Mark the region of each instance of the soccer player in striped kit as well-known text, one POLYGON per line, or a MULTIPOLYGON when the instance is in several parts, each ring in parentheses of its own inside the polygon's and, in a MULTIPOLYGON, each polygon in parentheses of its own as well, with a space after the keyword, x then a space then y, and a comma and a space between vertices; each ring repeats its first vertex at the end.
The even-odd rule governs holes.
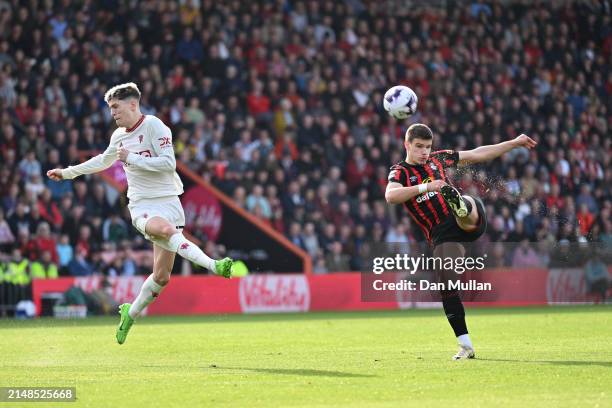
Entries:
MULTIPOLYGON (((536 142, 523 133, 514 139, 493 145, 482 146, 468 151, 460 151, 444 150, 432 152, 433 133, 429 127, 423 124, 413 124, 408 129, 405 137, 406 159, 392 166, 389 174, 385 197, 387 202, 393 204, 403 204, 408 213, 421 230, 433 249, 433 257, 463 256, 465 250, 460 243, 475 241, 486 231, 487 221, 484 206, 479 198, 460 194, 458 190, 449 184, 446 173, 447 168, 492 160, 517 147, 535 148, 536 142)), ((458 292, 454 290, 444 290, 441 294, 444 311, 459 343, 459 352, 452 358, 456 360, 476 357, 468 332, 463 305, 458 292)))
POLYGON ((118 127, 111 136, 109 145, 104 152, 78 165, 62 169, 57 168, 48 171, 47 176, 53 180, 72 179, 80 175, 96 173, 105 170, 117 160, 123 162, 128 184, 127 196, 129 200, 128 206, 134 227, 147 239, 153 243, 154 257, 153 273, 146 279, 138 295, 132 304, 126 303, 120 306, 121 319, 116 334, 117 343, 123 344, 134 321, 144 308, 159 296, 169 281, 176 254, 210 270, 215 274, 230 278, 233 261, 229 258, 215 261, 209 257, 199 248, 181 233, 185 223, 185 217, 179 197, 183 192, 183 185, 176 171, 176 164, 171 131, 161 120, 154 116, 142 114, 139 106, 140 92, 135 83, 125 83, 111 88, 105 95, 105 100, 118 127))

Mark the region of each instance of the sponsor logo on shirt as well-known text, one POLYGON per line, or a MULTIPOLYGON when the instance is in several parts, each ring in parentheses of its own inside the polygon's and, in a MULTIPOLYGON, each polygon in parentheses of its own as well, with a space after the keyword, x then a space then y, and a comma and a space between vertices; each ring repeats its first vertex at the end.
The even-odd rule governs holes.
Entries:
POLYGON ((159 147, 167 147, 172 146, 172 141, 171 143, 170 137, 162 137, 157 140, 160 141, 159 147))

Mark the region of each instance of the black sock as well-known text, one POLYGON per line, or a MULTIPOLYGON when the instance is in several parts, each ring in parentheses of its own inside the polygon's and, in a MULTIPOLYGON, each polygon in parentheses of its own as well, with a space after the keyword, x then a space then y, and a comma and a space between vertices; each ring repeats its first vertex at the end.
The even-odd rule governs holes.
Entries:
POLYGON ((442 301, 444 310, 448 320, 454 332, 456 337, 468 333, 465 317, 465 313, 464 308, 458 293, 456 291, 453 293, 442 293, 442 301))

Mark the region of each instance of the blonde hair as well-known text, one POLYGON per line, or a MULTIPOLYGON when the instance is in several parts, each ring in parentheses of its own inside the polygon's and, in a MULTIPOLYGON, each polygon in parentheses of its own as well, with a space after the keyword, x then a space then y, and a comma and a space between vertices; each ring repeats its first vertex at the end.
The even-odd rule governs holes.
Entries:
POLYGON ((140 100, 141 93, 136 84, 132 82, 121 84, 111 87, 105 94, 104 99, 106 103, 113 99, 117 99, 121 100, 129 98, 135 98, 138 100, 140 100))

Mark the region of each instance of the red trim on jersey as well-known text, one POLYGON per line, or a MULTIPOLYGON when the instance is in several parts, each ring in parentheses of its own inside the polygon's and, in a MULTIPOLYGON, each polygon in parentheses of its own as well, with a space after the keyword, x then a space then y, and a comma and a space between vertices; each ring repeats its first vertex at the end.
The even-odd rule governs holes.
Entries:
MULTIPOLYGON (((426 217, 424 213, 416 201, 418 195, 411 199, 412 204, 418 214, 423 220, 429 224, 429 229, 426 230, 429 231, 433 226, 433 225, 430 220, 426 217)), ((420 178, 417 174, 417 178, 420 179, 420 178)))
POLYGON ((440 150, 433 152, 430 153, 430 156, 433 155, 441 153, 445 153, 450 154, 454 153, 454 151, 450 149, 442 149, 444 150, 440 150))
POLYGON ((409 185, 407 186, 411 186, 410 179, 408 172, 408 170, 404 167, 400 165, 399 167, 404 173, 406 177, 406 183, 409 185))
POLYGON ((436 158, 430 156, 430 159, 439 167, 443 180, 446 181, 446 177, 442 163, 436 158))
POLYGON ((431 242, 431 238, 430 236, 429 229, 425 227, 425 225, 421 223, 418 219, 413 213, 413 212, 410 208, 407 203, 403 203, 408 213, 415 222, 420 227, 424 234, 426 239, 431 242))
MULTIPOLYGON (((420 222, 408 205, 405 201, 404 206, 411 217, 424 233, 425 236, 428 241, 431 241, 429 230, 424 224, 420 222)), ((407 180, 407 184, 411 184, 408 172, 408 170, 402 166, 399 167, 404 171, 407 180)), ((413 204, 422 217, 427 220, 422 211, 417 205, 413 204)), ((415 198, 411 199, 412 200, 415 198)))
POLYGON ((131 132, 135 130, 138 126, 140 126, 144 120, 145 119, 145 115, 141 115, 140 119, 138 120, 134 126, 128 129, 126 129, 126 132, 131 132))
MULTIPOLYGON (((427 198, 423 200, 433 215, 436 223, 436 225, 440 223, 440 221, 436 211, 435 210, 432 203, 431 203, 429 198, 427 198)), ((411 168, 411 169, 415 174, 417 178, 418 183, 420 184, 422 183, 422 179, 418 171, 415 170, 411 168)), ((425 216, 423 212, 423 217, 427 220, 431 227, 433 227, 433 224, 425 216)), ((418 209, 418 203, 416 203, 416 196, 415 198, 415 205, 418 209)), ((428 194, 427 190, 424 194, 428 194)))
MULTIPOLYGON (((442 207, 444 214, 449 215, 446 203, 442 197, 438 192, 437 196, 440 203, 442 207)), ((446 177, 445 177, 443 169, 441 163, 435 158, 431 158, 431 159, 434 163, 440 170, 444 182, 446 177)), ((426 170, 426 171, 433 181, 434 178, 433 175, 433 170, 427 166, 425 166, 426 170)))

